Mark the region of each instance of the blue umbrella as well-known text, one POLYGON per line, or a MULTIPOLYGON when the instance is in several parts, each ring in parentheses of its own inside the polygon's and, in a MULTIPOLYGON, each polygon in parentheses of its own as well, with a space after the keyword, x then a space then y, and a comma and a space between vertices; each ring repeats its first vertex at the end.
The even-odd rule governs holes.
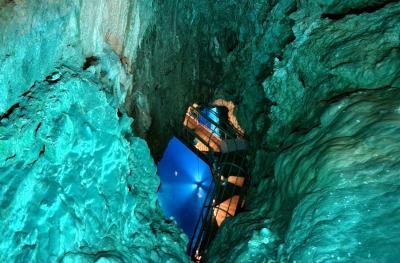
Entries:
POLYGON ((158 171, 161 181, 161 186, 158 194, 161 207, 167 217, 174 217, 178 224, 188 236, 191 239, 206 196, 207 192, 212 181, 212 176, 208 165, 203 161, 180 141, 174 137, 169 143, 162 159, 158 164, 158 171))

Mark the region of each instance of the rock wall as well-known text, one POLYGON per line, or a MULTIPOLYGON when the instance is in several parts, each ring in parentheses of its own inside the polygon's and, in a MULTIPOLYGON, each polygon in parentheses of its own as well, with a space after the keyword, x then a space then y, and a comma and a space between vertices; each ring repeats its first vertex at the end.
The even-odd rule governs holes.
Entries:
POLYGON ((169 138, 179 130, 186 107, 194 102, 205 104, 219 98, 234 102, 236 115, 250 142, 249 164, 253 183, 244 212, 225 222, 206 256, 211 262, 308 262, 312 261, 365 262, 392 262, 398 259, 399 231, 398 143, 399 65, 399 33, 400 3, 392 0, 314 1, 303 0, 191 1, 144 1, 54 1, 0 1, 0 184, 1 216, 6 224, 0 226, 5 237, 0 240, 1 260, 62 261, 68 262, 106 260, 123 261, 185 261, 184 248, 186 242, 174 225, 163 220, 154 196, 158 183, 149 153, 143 142, 132 135, 125 112, 134 117, 135 134, 147 139, 154 157, 159 158, 169 138))
POLYGON ((132 68, 138 46, 148 25, 153 20, 152 1, 41 1, 0 1, 0 219, 0 262, 186 262, 190 260, 185 253, 187 238, 176 226, 172 220, 165 220, 157 203, 156 194, 159 183, 154 162, 144 141, 134 136, 131 129, 132 120, 124 112, 125 95, 132 86, 132 68))
POLYGON ((112 83, 114 89, 118 91, 121 103, 124 104, 126 92, 132 88, 132 73, 138 47, 148 27, 153 21, 153 9, 151 1, 95 1, 91 0, 77 1, 56 1, 43 0, 39 1, 6 1, 0 5, 1 10, 0 29, 1 40, 0 59, 0 87, 2 95, 0 99, 0 113, 4 113, 11 106, 18 101, 18 96, 29 89, 36 81, 40 81, 52 73, 55 66, 64 65, 70 67, 77 67, 84 66, 86 58, 110 60, 109 56, 117 56, 120 61, 120 66, 113 61, 108 65, 107 74, 112 83))
POLYGON ((0 115, 17 102, 19 95, 26 91, 33 85, 35 81, 43 80, 46 76, 50 75, 55 67, 62 63, 79 65, 83 63, 83 59, 76 48, 79 44, 78 39, 79 32, 75 14, 74 2, 64 2, 56 3, 53 1, 6 1, 1 5, 0 16, 0 90, 0 115))
MULTIPOLYGON (((369 12, 363 12, 357 15, 350 14, 338 19, 333 13, 340 12, 335 9, 330 10, 328 6, 314 13, 312 17, 309 16, 309 4, 301 5, 299 10, 292 14, 296 22, 293 28, 296 38, 284 51, 283 59, 275 62, 273 75, 264 81, 263 85, 268 98, 277 105, 272 107, 270 116, 272 125, 269 131, 269 144, 276 144, 282 141, 282 133, 286 135, 294 129, 306 129, 316 123, 313 119, 324 106, 328 105, 333 97, 360 89, 378 89, 386 87, 400 87, 400 73, 399 33, 400 6, 396 3, 381 6, 376 10, 369 12)), ((352 8, 362 8, 362 3, 358 5, 352 5, 352 8)))
POLYGON ((148 141, 152 154, 156 159, 160 158, 170 139, 175 135, 180 133, 184 117, 188 107, 194 103, 207 105, 222 74, 219 64, 214 62, 209 51, 209 31, 204 15, 205 7, 195 1, 187 1, 174 0, 170 1, 158 1, 154 6, 155 20, 144 36, 143 41, 138 51, 132 92, 128 96, 126 103, 128 111, 135 119, 134 128, 135 132, 148 141))
POLYGON ((328 261, 387 262, 396 261, 400 253, 397 249, 400 242, 399 234, 400 206, 398 199, 400 194, 399 177, 399 146, 398 142, 400 117, 399 113, 400 94, 398 89, 392 88, 378 91, 356 92, 333 104, 320 117, 320 125, 298 140, 290 149, 280 154, 276 164, 276 178, 280 199, 276 200, 283 207, 294 207, 292 218, 285 239, 283 259, 290 261, 328 261))
POLYGON ((254 25, 247 26, 252 36, 238 45, 243 47, 233 51, 224 65, 225 75, 223 88, 218 95, 229 99, 229 87, 239 82, 243 89, 236 89, 233 97, 238 103, 238 116, 252 143, 252 175, 254 182, 245 211, 226 223, 220 231, 208 253, 208 258, 214 262, 327 262, 394 262, 399 256, 398 247, 400 243, 398 223, 400 214, 397 202, 400 193, 397 181, 399 177, 398 166, 400 162, 397 139, 399 124, 398 107, 399 67, 399 2, 395 1, 274 1, 265 4, 248 1, 250 9, 257 14, 254 25))
POLYGON ((399 151, 398 138, 400 117, 399 112, 400 94, 396 88, 387 88, 378 91, 370 91, 356 92, 330 105, 320 117, 320 124, 301 137, 296 136, 294 145, 282 151, 276 161, 274 177, 258 186, 257 196, 252 199, 254 210, 240 214, 222 229, 210 252, 210 258, 217 262, 244 262, 268 260, 283 262, 395 262, 400 254, 397 248, 400 241, 398 224, 400 217, 398 200, 400 193, 398 181, 399 173, 399 151), (233 226, 237 231, 230 231, 233 226))
POLYGON ((186 257, 184 250, 186 239, 172 224, 164 221, 156 201, 156 193, 159 183, 155 166, 145 142, 133 136, 130 127, 131 121, 125 114, 120 114, 112 103, 113 99, 103 91, 102 83, 90 72, 80 73, 70 70, 60 69, 50 80, 38 83, 27 92, 19 102, 17 107, 12 108, 1 121, 0 154, 1 214, 2 222, 1 226, 0 259, 5 262, 93 262, 102 258, 115 262, 137 262, 142 260, 159 262, 167 258, 173 261, 184 261, 186 257))

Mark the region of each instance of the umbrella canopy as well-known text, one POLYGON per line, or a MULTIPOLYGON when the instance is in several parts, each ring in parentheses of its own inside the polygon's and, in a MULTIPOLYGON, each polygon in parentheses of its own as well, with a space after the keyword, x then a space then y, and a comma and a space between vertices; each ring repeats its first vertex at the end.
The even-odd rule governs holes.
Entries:
POLYGON ((161 182, 161 186, 158 195, 161 207, 167 217, 174 217, 178 224, 188 236, 191 239, 206 196, 207 192, 212 181, 212 176, 208 165, 203 161, 180 141, 174 137, 169 143, 162 159, 158 164, 158 172, 161 182))

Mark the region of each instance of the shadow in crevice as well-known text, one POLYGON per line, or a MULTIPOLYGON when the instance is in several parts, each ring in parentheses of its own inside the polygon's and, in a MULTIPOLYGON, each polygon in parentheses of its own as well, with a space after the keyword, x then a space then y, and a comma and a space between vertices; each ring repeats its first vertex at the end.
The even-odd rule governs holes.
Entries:
POLYGON ((358 8, 350 9, 348 11, 341 13, 325 13, 321 15, 322 20, 327 18, 333 20, 338 20, 342 19, 348 15, 358 15, 366 13, 372 13, 377 11, 385 7, 389 4, 391 3, 398 2, 397 0, 390 0, 382 3, 378 3, 374 5, 366 6, 358 8))

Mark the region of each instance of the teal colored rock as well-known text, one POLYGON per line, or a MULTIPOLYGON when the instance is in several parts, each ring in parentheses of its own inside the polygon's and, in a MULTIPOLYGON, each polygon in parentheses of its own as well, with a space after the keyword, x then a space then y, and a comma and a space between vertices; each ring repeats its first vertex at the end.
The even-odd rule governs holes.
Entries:
POLYGON ((155 158, 160 158, 166 144, 182 127, 182 120, 188 106, 195 102, 204 105, 220 98, 235 104, 235 114, 245 132, 249 145, 248 167, 253 183, 242 212, 224 222, 204 258, 215 262, 398 262, 400 257, 399 156, 400 20, 400 3, 392 0, 274 0, 220 1, 90 0, 52 1, 0 0, 0 262, 186 262, 190 259, 185 254, 187 239, 171 220, 165 220, 155 197, 159 184, 154 162, 147 145, 155 158))
POLYGON ((17 102, 19 95, 26 91, 33 85, 35 81, 41 81, 54 70, 55 67, 61 64, 75 65, 76 66, 82 63, 84 59, 80 55, 78 47, 79 43, 79 35, 78 26, 74 21, 75 14, 74 1, 4 1, 8 3, 0 3, 0 106, 0 114, 4 113, 7 109, 17 102))
POLYGON ((307 134, 300 136, 293 135, 293 145, 282 151, 276 160, 274 176, 258 184, 249 200, 251 209, 236 216, 223 225, 209 251, 208 256, 214 262, 251 262, 255 261, 277 262, 396 262, 400 256, 400 252, 397 248, 400 243, 400 203, 399 162, 400 110, 400 94, 395 87, 378 91, 356 92, 334 103, 324 111, 320 118, 320 125, 310 130, 307 134))
MULTIPOLYGON (((41 1, 0 1, 0 114, 4 113, 11 106, 18 101, 18 96, 29 89, 36 81, 40 81, 53 72, 55 68, 61 65, 72 67, 78 67, 84 64, 85 58, 107 56, 110 50, 114 52, 123 65, 124 69, 117 73, 115 71, 113 81, 118 76, 117 85, 122 84, 125 93, 132 84, 131 76, 126 75, 132 72, 131 68, 136 59, 138 47, 148 27, 152 24, 154 11, 152 5, 152 1, 139 0, 134 2, 125 0, 107 1, 77 0, 63 1, 39 0, 41 1)), ((112 68, 118 65, 111 65, 112 68)))
POLYGON ((400 40, 400 3, 391 3, 372 13, 365 12, 358 15, 350 14, 339 20, 303 17, 302 14, 308 10, 301 9, 292 15, 296 23, 293 29, 296 39, 284 49, 283 59, 276 59, 273 74, 263 82, 265 93, 268 99, 276 104, 272 107, 269 114, 271 125, 268 131, 268 141, 271 147, 276 146, 283 142, 287 135, 294 130, 306 129, 317 124, 317 119, 323 108, 330 104, 330 99, 339 95, 361 89, 380 89, 386 87, 400 87, 400 54, 397 48, 400 40))
POLYGON ((400 196, 400 187, 399 178, 400 164, 399 159, 400 113, 399 109, 400 95, 396 88, 378 91, 368 91, 355 93, 342 100, 332 104, 321 116, 321 125, 313 129, 306 135, 298 139, 295 145, 281 154, 276 163, 275 177, 281 198, 276 204, 281 210, 285 207, 293 207, 294 211, 282 245, 283 251, 279 258, 284 261, 309 262, 322 262, 326 261, 343 262, 396 262, 400 256, 400 252, 397 248, 400 243, 400 204, 398 200, 400 196))
POLYGON ((130 128, 131 120, 125 114, 118 116, 116 107, 111 106, 111 97, 102 91, 102 84, 91 77, 90 73, 77 73, 72 71, 61 69, 46 81, 38 83, 28 92, 21 96, 19 101, 0 122, 0 216, 2 220, 0 227, 0 262, 154 262, 181 262, 187 260, 184 249, 187 238, 170 223, 166 223, 162 218, 156 198, 156 193, 159 183, 155 166, 145 142, 133 136, 130 128))

